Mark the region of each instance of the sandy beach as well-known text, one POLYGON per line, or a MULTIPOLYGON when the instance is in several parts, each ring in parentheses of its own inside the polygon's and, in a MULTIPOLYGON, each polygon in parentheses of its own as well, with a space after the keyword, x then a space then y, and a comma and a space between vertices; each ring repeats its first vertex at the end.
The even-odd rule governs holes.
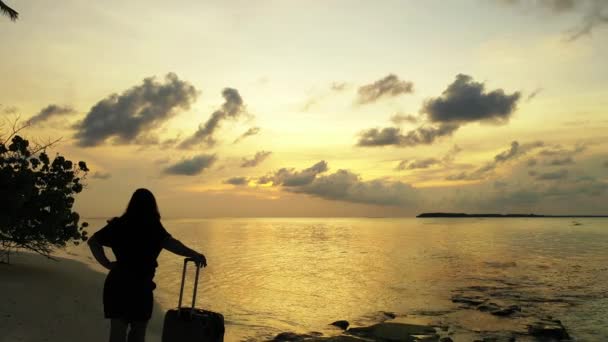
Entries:
MULTIPOLYGON (((109 321, 103 318, 102 292, 106 271, 95 264, 85 256, 59 250, 55 255, 57 262, 29 252, 21 252, 11 255, 11 265, 0 264, 0 338, 0 342, 26 342, 57 341, 68 342, 72 341, 103 342, 108 340, 109 321)), ((148 330, 147 341, 154 342, 160 341, 162 326, 162 310, 156 302, 155 309, 148 330)))

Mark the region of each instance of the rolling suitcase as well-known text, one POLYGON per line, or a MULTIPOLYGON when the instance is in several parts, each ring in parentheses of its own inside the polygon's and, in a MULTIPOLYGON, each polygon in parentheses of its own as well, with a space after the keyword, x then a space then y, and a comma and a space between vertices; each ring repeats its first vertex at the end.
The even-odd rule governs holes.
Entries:
POLYGON ((192 258, 186 258, 184 262, 178 308, 169 310, 165 316, 162 337, 162 342, 222 342, 225 330, 224 325, 224 318, 222 314, 195 308, 195 303, 200 269, 192 258), (192 305, 191 307, 182 307, 182 301, 186 270, 189 260, 196 264, 196 277, 194 281, 194 287, 192 305))

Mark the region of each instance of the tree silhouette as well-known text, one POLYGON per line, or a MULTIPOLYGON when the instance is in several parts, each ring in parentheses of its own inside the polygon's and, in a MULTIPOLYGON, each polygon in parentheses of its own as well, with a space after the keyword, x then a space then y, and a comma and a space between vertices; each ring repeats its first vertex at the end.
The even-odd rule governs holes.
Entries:
POLYGON ((87 232, 83 229, 89 225, 85 222, 79 223, 80 218, 77 212, 73 212, 74 195, 83 191, 82 180, 88 171, 86 163, 81 161, 76 164, 58 154, 51 160, 46 152, 46 148, 57 141, 45 145, 31 146, 29 141, 16 134, 20 131, 13 128, 13 132, 6 139, 0 140, 0 250, 5 256, 6 262, 10 262, 10 249, 21 248, 30 250, 50 258, 54 249, 65 246, 70 241, 76 243, 87 240, 87 232))
POLYGON ((14 21, 19 18, 17 17, 19 16, 18 12, 13 9, 7 5, 1 0, 0 1, 0 12, 5 15, 6 15, 13 21, 14 21))

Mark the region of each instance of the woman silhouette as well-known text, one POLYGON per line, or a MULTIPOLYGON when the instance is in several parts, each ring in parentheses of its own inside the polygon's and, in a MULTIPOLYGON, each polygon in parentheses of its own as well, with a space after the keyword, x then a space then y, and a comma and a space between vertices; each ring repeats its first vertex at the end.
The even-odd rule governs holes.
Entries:
POLYGON ((206 266, 205 256, 187 247, 170 235, 161 224, 159 211, 153 194, 148 189, 136 189, 123 215, 109 220, 107 225, 94 234, 88 241, 92 254, 99 263, 110 271, 105 281, 103 293, 104 313, 106 318, 111 319, 110 342, 126 342, 128 337, 128 342, 143 342, 145 338, 146 327, 152 313, 153 301, 153 291, 156 285, 153 281, 155 270, 158 265, 156 259, 163 248, 182 256, 194 258, 200 267, 206 266), (113 263, 106 256, 102 246, 111 247, 116 259, 113 263))

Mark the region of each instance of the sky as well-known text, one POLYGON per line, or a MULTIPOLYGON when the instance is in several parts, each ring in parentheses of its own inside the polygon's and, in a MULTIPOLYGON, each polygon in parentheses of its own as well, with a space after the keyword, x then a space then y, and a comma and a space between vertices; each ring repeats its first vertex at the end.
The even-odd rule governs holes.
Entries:
POLYGON ((107 0, 103 2, 27 0, 5 0, 21 14, 15 23, 1 16, 0 110, 4 136, 16 118, 30 126, 20 133, 34 141, 60 140, 50 151, 89 164, 86 189, 77 197, 76 208, 83 217, 109 217, 121 214, 134 190, 144 186, 155 193, 164 218, 241 217, 409 216, 434 211, 563 214, 608 214, 608 0, 322 1, 281 1, 107 0))

